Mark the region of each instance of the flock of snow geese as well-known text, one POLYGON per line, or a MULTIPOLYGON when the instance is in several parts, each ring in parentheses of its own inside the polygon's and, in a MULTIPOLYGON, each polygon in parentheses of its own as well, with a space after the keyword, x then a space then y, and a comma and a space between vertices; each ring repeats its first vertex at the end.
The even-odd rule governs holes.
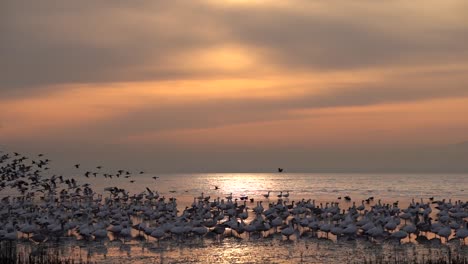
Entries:
MULTIPOLYGON (((194 197, 193 203, 182 211, 177 210, 176 198, 165 198, 155 191, 148 188, 143 192, 131 195, 124 189, 117 187, 106 187, 103 193, 96 193, 88 183, 80 184, 74 179, 56 175, 48 176, 47 172, 50 160, 44 159, 42 154, 33 160, 18 153, 0 153, 0 216, 0 241, 32 240, 37 243, 58 240, 66 236, 86 240, 122 239, 127 241, 133 239, 159 240, 168 239, 181 240, 191 237, 195 239, 207 236, 219 238, 230 236, 246 239, 274 236, 285 240, 296 239, 303 236, 311 236, 327 239, 364 239, 380 242, 388 240, 400 241, 404 239, 408 241, 422 243, 434 240, 444 243, 456 240, 465 245, 468 234, 468 202, 445 200, 412 201, 407 208, 399 208, 398 203, 384 204, 372 197, 357 204, 348 197, 344 197, 346 208, 341 208, 339 202, 317 203, 313 200, 288 201, 289 192, 281 193, 271 200, 270 192, 263 195, 263 201, 243 200, 234 199, 231 193, 228 197, 212 199, 208 196, 194 197), (6 189, 16 194, 2 195, 6 189)), ((114 177, 130 176, 130 172, 120 170, 114 177)), ((97 175, 97 172, 87 172, 85 176, 97 175)))

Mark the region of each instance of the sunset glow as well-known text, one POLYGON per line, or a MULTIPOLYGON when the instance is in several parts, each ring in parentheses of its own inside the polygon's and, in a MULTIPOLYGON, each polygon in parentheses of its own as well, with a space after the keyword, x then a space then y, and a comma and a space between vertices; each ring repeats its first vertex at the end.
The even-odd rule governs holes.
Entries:
MULTIPOLYGON (((226 153, 242 150, 259 152, 294 151, 300 148, 304 160, 326 150, 361 149, 363 157, 370 155, 364 150, 377 148, 387 154, 395 148, 416 153, 422 148, 435 148, 455 145, 468 140, 468 50, 466 46, 468 26, 465 1, 430 2, 423 5, 415 2, 395 1, 385 3, 334 1, 207 1, 185 2, 148 2, 131 5, 123 2, 109 9, 99 3, 66 5, 46 3, 40 8, 35 4, 9 3, 5 7, 17 16, 7 15, 7 25, 2 33, 7 41, 0 47, 2 55, 0 85, 0 143, 5 146, 34 150, 59 143, 70 149, 92 152, 92 147, 99 143, 120 145, 131 156, 132 151, 162 156, 158 149, 173 152, 201 152, 219 151, 226 153), (120 17, 101 22, 100 17, 120 17)), ((301 167, 314 170, 313 159, 301 167)), ((166 164, 164 170, 177 170, 176 164, 166 164)), ((210 169, 208 153, 203 166, 210 169)))

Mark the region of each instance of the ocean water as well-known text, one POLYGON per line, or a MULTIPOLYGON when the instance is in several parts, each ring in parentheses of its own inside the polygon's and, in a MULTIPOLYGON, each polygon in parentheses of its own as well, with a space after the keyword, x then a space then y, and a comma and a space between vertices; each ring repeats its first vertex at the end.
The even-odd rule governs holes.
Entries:
POLYGON ((127 178, 120 178, 106 179, 101 176, 87 178, 80 176, 75 178, 81 182, 90 182, 96 192, 102 192, 105 187, 117 186, 124 188, 132 193, 138 193, 145 191, 147 187, 158 192, 167 198, 176 196, 178 204, 186 206, 191 204, 194 197, 199 197, 201 193, 214 199, 218 197, 222 199, 231 194, 233 198, 247 196, 255 201, 265 201, 263 195, 270 191, 270 200, 274 201, 281 192, 289 192, 289 200, 312 199, 318 202, 326 202, 339 201, 338 197, 350 196, 355 203, 360 203, 364 199, 373 196, 376 200, 381 199, 382 203, 392 203, 399 200, 403 206, 415 198, 417 202, 422 198, 464 200, 468 200, 468 174, 369 174, 347 173, 202 173, 198 174, 140 174, 127 178), (153 176, 160 177, 154 181, 153 176))
MULTIPOLYGON (((175 197, 180 211, 193 202, 195 197, 210 196, 210 200, 223 199, 231 194, 234 199, 247 196, 254 199, 254 203, 246 202, 251 209, 261 200, 266 209, 269 202, 276 202, 280 193, 289 193, 288 202, 311 199, 317 203, 338 202, 343 209, 370 197, 374 197, 374 203, 392 203, 398 200, 402 209, 413 199, 419 202, 422 198, 426 203, 431 196, 436 200, 447 199, 468 201, 468 174, 405 174, 293 173, 227 173, 173 174, 147 174, 134 175, 129 178, 119 178, 107 179, 101 176, 87 178, 83 176, 72 176, 80 183, 90 183, 95 192, 107 195, 103 188, 116 186, 128 190, 131 195, 141 193, 148 188, 167 198, 175 197), (338 197, 350 196, 352 201, 348 202, 338 197), (263 195, 270 191, 270 198, 266 199, 263 195), (160 177, 155 180, 153 176, 160 177)), ((360 238, 353 241, 317 238, 312 236, 296 237, 289 242, 278 233, 265 238, 258 236, 238 238, 229 236, 222 238, 211 235, 201 238, 193 238, 180 240, 170 239, 159 241, 151 237, 146 240, 132 240, 78 241, 73 238, 65 238, 59 242, 47 242, 39 248, 32 242, 23 240, 17 243, 17 250, 25 256, 38 250, 43 250, 78 260, 87 260, 99 263, 359 263, 365 260, 385 259, 392 260, 402 258, 410 259, 448 256, 448 251, 468 258, 468 246, 462 246, 454 240, 446 244, 441 244, 436 241, 430 244, 419 244, 414 241, 404 240, 402 244, 382 242, 371 242, 360 238)), ((135 237, 137 232, 133 230, 135 237)))

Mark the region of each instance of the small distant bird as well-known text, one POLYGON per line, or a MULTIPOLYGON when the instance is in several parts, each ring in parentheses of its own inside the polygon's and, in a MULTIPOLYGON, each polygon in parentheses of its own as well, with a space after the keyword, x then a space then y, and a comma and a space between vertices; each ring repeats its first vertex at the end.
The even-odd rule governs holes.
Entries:
POLYGON ((44 156, 44 154, 38 154, 39 158, 40 157, 44 156))
POLYGON ((134 180, 129 181, 132 183, 133 183, 136 181, 134 180))
POLYGON ((216 191, 217 190, 220 188, 218 186, 214 186, 216 191))
POLYGON ((152 178, 155 180, 159 178, 158 176, 153 176, 152 178))
POLYGON ((80 166, 80 164, 75 164, 74 166, 78 169, 80 166))
POLYGON ((144 171, 140 171, 139 174, 144 174, 144 171))
POLYGON ((100 169, 102 168, 102 166, 98 166, 95 168, 100 169))
POLYGON ((280 173, 283 172, 284 169, 282 168, 278 168, 278 172, 280 173))
POLYGON ((343 198, 347 201, 351 201, 351 200, 350 196, 346 196, 343 198))

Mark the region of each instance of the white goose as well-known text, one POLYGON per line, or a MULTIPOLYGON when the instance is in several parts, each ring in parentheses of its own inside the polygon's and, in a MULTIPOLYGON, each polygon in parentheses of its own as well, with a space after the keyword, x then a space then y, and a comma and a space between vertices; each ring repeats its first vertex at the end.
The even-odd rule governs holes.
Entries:
POLYGON ((468 222, 465 222, 463 228, 458 229, 456 232, 456 237, 462 240, 463 244, 465 244, 465 238, 468 237, 468 222))
POLYGON ((286 228, 282 230, 281 229, 281 234, 287 237, 287 240, 290 240, 290 236, 293 235, 295 230, 292 225, 292 221, 290 221, 287 228, 286 228))

